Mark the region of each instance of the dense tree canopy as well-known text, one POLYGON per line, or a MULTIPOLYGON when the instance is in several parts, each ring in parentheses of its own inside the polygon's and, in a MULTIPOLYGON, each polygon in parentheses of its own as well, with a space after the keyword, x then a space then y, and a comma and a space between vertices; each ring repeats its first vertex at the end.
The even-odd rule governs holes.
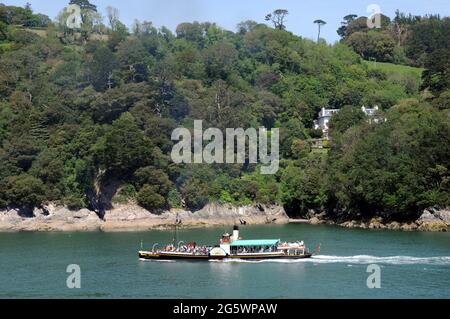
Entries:
POLYGON ((449 58, 450 50, 449 46, 450 32, 450 18, 437 15, 417 16, 407 15, 397 10, 395 18, 391 20, 383 14, 381 28, 369 29, 367 25, 367 18, 354 15, 347 15, 337 33, 342 37, 342 42, 350 46, 362 57, 367 60, 371 60, 424 67, 426 70, 423 75, 423 83, 422 88, 432 90, 434 94, 438 95, 449 88, 449 58))
MULTIPOLYGON (((55 32, 37 35, 34 29, 18 27, 37 14, 0 5, 0 206, 18 206, 30 208, 52 201, 60 202, 73 209, 87 207, 101 211, 110 193, 113 201, 135 200, 139 205, 152 210, 173 207, 199 208, 211 201, 239 204, 266 203, 284 204, 290 213, 303 214, 310 209, 322 209, 332 212, 343 210, 357 214, 413 214, 423 207, 449 204, 449 136, 448 37, 426 45, 419 56, 408 55, 408 63, 427 67, 423 84, 417 77, 370 67, 361 57, 392 62, 398 41, 382 30, 366 30, 354 14, 347 16, 340 32, 357 53, 342 42, 332 45, 299 37, 284 29, 286 12, 274 12, 269 20, 278 22, 274 28, 251 21, 242 22, 234 33, 209 22, 180 23, 174 34, 166 28, 157 28, 150 22, 135 22, 132 35, 120 21, 118 12, 111 10, 110 27, 104 26, 100 20, 87 25, 87 30, 71 31, 57 22, 55 32), (204 128, 244 128, 255 127, 280 128, 281 169, 276 175, 262 176, 257 165, 247 163, 231 165, 176 165, 169 159, 173 143, 170 138, 174 128, 181 126, 192 129, 194 120, 203 119, 204 128), (331 143, 329 151, 313 149, 311 138, 321 136, 313 127, 313 121, 322 107, 343 109, 331 122, 331 143), (381 121, 371 121, 360 111, 362 105, 380 105, 381 121)), ((431 28, 437 31, 449 19, 419 20, 411 28, 431 28)), ((419 47, 427 42, 414 35, 399 41, 419 47)))
POLYGON ((21 25, 27 27, 46 27, 51 24, 51 20, 48 16, 41 14, 34 14, 30 6, 28 5, 23 8, 22 7, 10 6, 5 5, 2 3, 0 3, 0 22, 3 23, 13 25, 21 25))

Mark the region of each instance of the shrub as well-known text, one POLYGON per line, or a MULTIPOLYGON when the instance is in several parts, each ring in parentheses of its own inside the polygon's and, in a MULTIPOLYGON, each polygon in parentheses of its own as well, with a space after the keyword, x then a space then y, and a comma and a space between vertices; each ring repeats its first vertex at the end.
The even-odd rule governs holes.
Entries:
POLYGON ((181 208, 183 207, 182 202, 182 197, 181 195, 176 188, 174 188, 170 190, 168 194, 167 200, 170 207, 171 208, 181 208))
POLYGON ((144 185, 137 195, 137 200, 139 205, 148 210, 156 209, 160 209, 164 207, 165 205, 165 200, 163 196, 159 195, 156 191, 154 186, 148 185, 144 185))
POLYGON ((41 205, 45 198, 45 190, 43 182, 39 179, 35 177, 28 174, 20 174, 22 175, 8 177, 6 180, 6 187, 5 192, 8 202, 15 205, 24 206, 30 208, 37 207, 41 205))
POLYGON ((79 210, 86 207, 86 204, 84 198, 74 195, 68 195, 70 196, 66 196, 63 200, 64 205, 70 210, 76 211, 74 210, 79 210))
POLYGON ((113 200, 116 203, 126 203, 131 199, 135 198, 137 193, 137 192, 135 188, 132 184, 125 184, 114 197, 113 200))

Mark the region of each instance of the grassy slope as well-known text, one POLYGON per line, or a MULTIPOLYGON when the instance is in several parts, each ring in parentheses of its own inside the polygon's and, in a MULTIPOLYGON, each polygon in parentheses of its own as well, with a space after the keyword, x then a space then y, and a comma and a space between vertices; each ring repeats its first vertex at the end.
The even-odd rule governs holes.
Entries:
POLYGON ((396 74, 411 74, 418 78, 420 82, 424 69, 420 68, 410 67, 411 66, 400 65, 389 63, 385 63, 370 61, 364 61, 364 63, 368 66, 369 70, 373 69, 377 69, 385 72, 389 75, 396 74))

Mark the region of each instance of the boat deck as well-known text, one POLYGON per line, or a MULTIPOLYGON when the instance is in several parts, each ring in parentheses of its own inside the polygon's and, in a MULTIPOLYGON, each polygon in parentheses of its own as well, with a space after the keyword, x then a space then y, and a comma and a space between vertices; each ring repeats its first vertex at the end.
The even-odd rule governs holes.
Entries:
POLYGON ((277 259, 300 259, 309 258, 313 255, 309 253, 294 255, 288 255, 283 252, 263 253, 245 253, 235 254, 224 256, 213 256, 201 254, 186 253, 176 252, 157 252, 139 251, 139 258, 143 259, 154 260, 197 260, 201 261, 214 260, 239 259, 246 260, 254 260, 277 259))

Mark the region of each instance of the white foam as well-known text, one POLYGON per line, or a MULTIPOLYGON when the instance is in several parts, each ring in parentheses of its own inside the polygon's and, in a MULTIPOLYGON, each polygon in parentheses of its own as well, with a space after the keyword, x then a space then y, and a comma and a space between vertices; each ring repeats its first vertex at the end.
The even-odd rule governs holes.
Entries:
POLYGON ((353 264, 379 264, 402 265, 412 265, 416 264, 429 265, 450 265, 450 256, 428 257, 395 256, 382 257, 366 255, 344 256, 320 255, 316 255, 307 259, 299 259, 295 260, 289 259, 259 260, 249 261, 251 260, 233 259, 226 259, 219 262, 250 263, 311 263, 316 264, 339 263, 346 263, 349 267, 353 264))
POLYGON ((153 260, 142 258, 138 259, 141 261, 148 262, 161 262, 168 263, 177 262, 174 260, 153 260))
POLYGON ((424 257, 400 256, 392 256, 382 257, 366 255, 344 256, 336 256, 318 255, 311 258, 314 262, 323 263, 337 263, 360 264, 382 264, 405 265, 417 264, 434 265, 450 265, 450 256, 424 257))

